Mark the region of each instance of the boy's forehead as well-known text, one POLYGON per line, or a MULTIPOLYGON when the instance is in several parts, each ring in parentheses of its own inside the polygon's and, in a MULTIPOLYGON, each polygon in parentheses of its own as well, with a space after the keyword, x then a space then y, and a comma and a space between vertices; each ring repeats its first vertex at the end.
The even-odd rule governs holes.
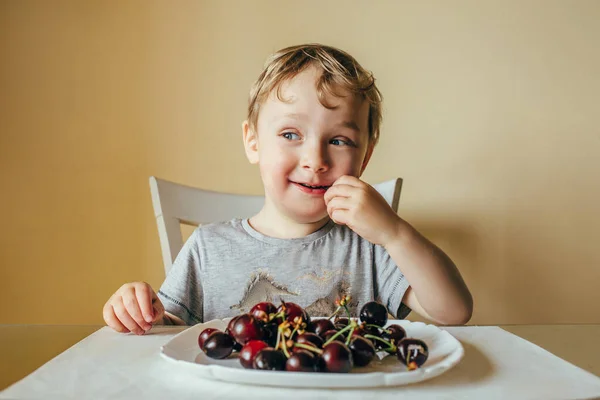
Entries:
POLYGON ((365 129, 368 124, 368 102, 362 97, 350 92, 344 88, 336 88, 336 94, 322 93, 324 98, 320 99, 317 90, 317 85, 321 72, 314 68, 309 68, 295 76, 280 83, 279 87, 273 89, 266 100, 263 111, 270 110, 270 119, 288 118, 293 119, 307 119, 311 117, 304 112, 313 108, 332 110, 332 114, 338 115, 345 120, 341 122, 349 127, 356 126, 365 129), (322 99, 326 106, 321 103, 322 99))

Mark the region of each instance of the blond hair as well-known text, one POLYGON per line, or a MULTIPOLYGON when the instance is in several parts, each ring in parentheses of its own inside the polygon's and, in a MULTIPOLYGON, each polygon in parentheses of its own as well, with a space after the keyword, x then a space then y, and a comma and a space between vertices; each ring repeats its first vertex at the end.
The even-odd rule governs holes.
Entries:
POLYGON ((333 108, 326 103, 326 95, 343 96, 342 91, 346 91, 362 97, 369 102, 369 119, 368 124, 369 142, 373 144, 377 143, 379 137, 382 114, 381 108, 382 96, 375 83, 375 79, 372 73, 364 69, 351 55, 337 48, 318 44, 307 44, 284 48, 273 54, 266 60, 263 70, 252 87, 250 93, 248 109, 248 120, 251 127, 256 128, 260 107, 272 92, 276 90, 277 99, 283 101, 280 91, 282 83, 292 78, 310 66, 315 66, 323 70, 317 82, 317 91, 319 100, 324 107, 333 108))

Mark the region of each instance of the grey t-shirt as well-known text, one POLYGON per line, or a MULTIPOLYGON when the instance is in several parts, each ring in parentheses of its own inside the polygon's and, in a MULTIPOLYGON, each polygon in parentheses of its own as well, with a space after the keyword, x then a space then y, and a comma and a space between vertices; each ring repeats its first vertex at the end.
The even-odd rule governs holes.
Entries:
POLYGON ((265 236, 252 228, 246 219, 235 219, 230 221, 201 226, 194 231, 180 252, 158 294, 167 311, 181 318, 189 325, 205 321, 230 317, 246 312, 255 304, 262 301, 271 301, 277 306, 281 300, 296 303, 305 308, 311 316, 328 316, 336 309, 334 301, 344 295, 351 295, 349 307, 353 317, 357 314, 364 303, 374 300, 381 301, 396 318, 404 318, 411 310, 401 302, 409 284, 398 267, 383 247, 370 243, 347 227, 330 222, 316 232, 302 238, 282 239, 265 236))

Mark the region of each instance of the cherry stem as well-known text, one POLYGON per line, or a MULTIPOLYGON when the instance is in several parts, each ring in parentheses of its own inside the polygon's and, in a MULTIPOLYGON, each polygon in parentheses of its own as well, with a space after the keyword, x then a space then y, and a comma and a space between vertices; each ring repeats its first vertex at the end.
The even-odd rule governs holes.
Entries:
POLYGON ((344 304, 343 307, 345 310, 348 316, 348 319, 351 320, 352 316, 351 318, 351 314, 346 304, 344 304))
POLYGON ((368 339, 374 339, 382 342, 387 345, 387 348, 383 350, 387 350, 395 352, 397 349, 397 347, 391 343, 383 339, 373 335, 367 334, 364 337, 368 339))
POLYGON ((391 331, 380 326, 373 324, 366 324, 366 327, 373 328, 381 329, 384 332, 389 333, 387 334, 391 333, 391 331))
POLYGON ((322 354, 323 352, 322 350, 315 347, 300 343, 294 343, 294 347, 298 347, 301 348, 314 352, 318 354, 322 354))
POLYGON ((278 313, 275 313, 269 314, 269 321, 271 321, 278 318, 282 318, 285 322, 285 311, 283 310, 278 313))
POLYGON ((340 306, 338 306, 334 312, 327 318, 329 320, 335 316, 340 310, 340 306))
POLYGON ((275 349, 279 349, 280 346, 282 350, 287 358, 291 357, 290 356, 288 351, 287 350, 286 339, 284 335, 283 330, 280 326, 278 329, 277 341, 276 344, 275 349))
POLYGON ((355 328, 354 324, 352 324, 352 328, 349 335, 348 336, 346 340, 346 343, 344 344, 349 345, 350 343, 350 341, 354 332, 355 328))
POLYGON ((282 341, 281 341, 283 353, 285 354, 286 358, 290 358, 290 355, 287 349, 286 341, 284 337, 282 341))
POLYGON ((279 347, 280 340, 282 333, 280 329, 278 329, 277 338, 276 342, 275 349, 278 349, 279 347))
POLYGON ((324 343, 323 347, 335 340, 339 336, 353 328, 354 321, 351 321, 348 326, 344 327, 343 329, 339 331, 335 334, 328 340, 324 343))

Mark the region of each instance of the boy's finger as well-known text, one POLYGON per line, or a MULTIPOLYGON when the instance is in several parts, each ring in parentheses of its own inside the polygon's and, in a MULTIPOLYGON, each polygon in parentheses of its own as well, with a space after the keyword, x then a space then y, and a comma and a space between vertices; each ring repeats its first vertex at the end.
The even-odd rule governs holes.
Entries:
POLYGON ((137 323, 128 312, 126 308, 122 302, 116 302, 116 304, 113 304, 113 309, 116 316, 123 325, 132 332, 139 335, 145 331, 137 323))
POLYGON ((352 200, 350 198, 340 197, 336 197, 327 203, 327 211, 330 216, 332 215, 333 211, 338 210, 349 210, 352 204, 352 200))
POLYGON ((336 209, 331 212, 330 216, 332 220, 336 223, 340 225, 347 225, 347 219, 348 211, 346 210, 340 209, 336 209))
POLYGON ((344 184, 332 186, 324 193, 324 200, 327 204, 332 198, 339 196, 340 197, 350 197, 356 192, 357 188, 353 186, 344 184))
POLYGON ((144 320, 148 323, 151 323, 153 319, 153 309, 152 305, 153 297, 153 290, 145 283, 141 283, 135 286, 135 295, 144 320))
POLYGON ((357 187, 361 187, 365 184, 358 178, 350 175, 344 175, 340 177, 333 183, 333 186, 342 185, 347 185, 357 187))
POLYGON ((116 316, 113 309, 112 305, 107 303, 103 310, 103 316, 105 321, 109 327, 120 333, 127 333, 131 331, 125 327, 119 320, 116 316))
POLYGON ((165 312, 164 307, 161 301, 155 296, 153 303, 154 317, 152 322, 156 322, 162 318, 165 312))
POLYGON ((151 328, 150 324, 146 322, 140 308, 137 297, 136 297, 135 293, 131 293, 126 297, 123 298, 123 303, 126 309, 128 314, 133 318, 137 325, 145 331, 151 328))

